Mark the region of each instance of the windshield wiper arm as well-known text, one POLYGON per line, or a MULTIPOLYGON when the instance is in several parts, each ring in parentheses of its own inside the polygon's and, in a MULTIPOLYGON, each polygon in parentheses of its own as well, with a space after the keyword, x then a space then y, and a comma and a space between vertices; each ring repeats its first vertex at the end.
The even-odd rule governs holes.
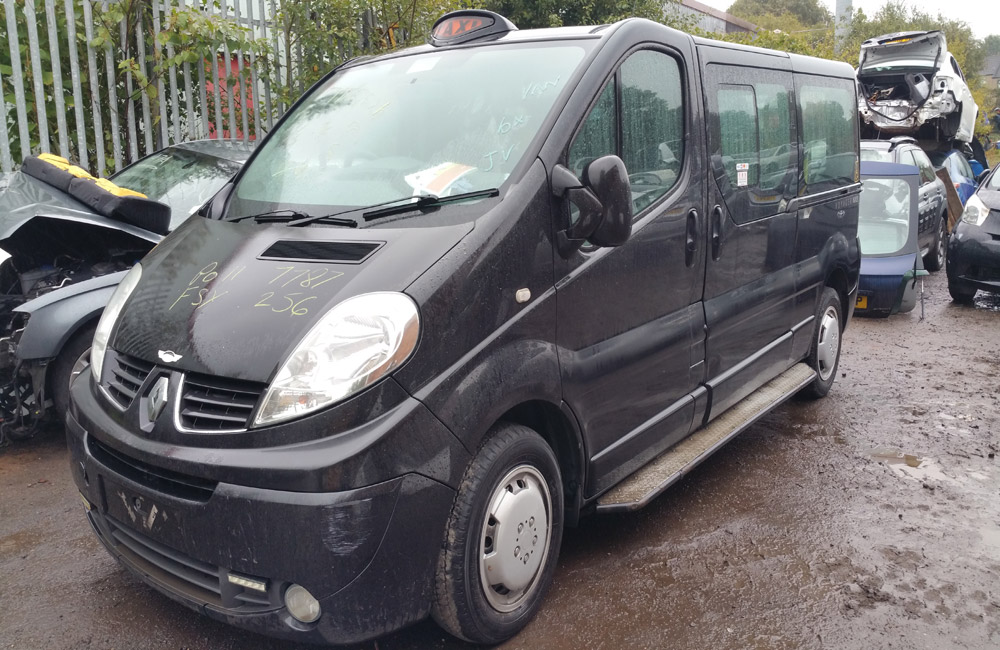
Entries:
POLYGON ((310 215, 300 211, 289 209, 281 209, 255 214, 243 215, 225 220, 232 222, 237 222, 248 219, 254 219, 259 223, 287 221, 293 219, 299 219, 310 215))
POLYGON ((490 188, 441 197, 431 195, 415 196, 416 200, 406 203, 364 213, 363 217, 365 222, 414 210, 426 210, 450 203, 479 198, 486 198, 499 196, 499 188, 490 188))
POLYGON ((283 209, 263 213, 238 216, 227 221, 236 222, 252 218, 258 223, 287 223, 292 226, 301 224, 306 222, 311 223, 317 222, 346 227, 357 227, 358 223, 352 219, 338 219, 333 215, 314 216, 301 211, 290 209, 283 209))
POLYGON ((431 208, 457 201, 498 196, 500 191, 496 188, 492 188, 443 197, 432 195, 423 195, 403 197, 367 206, 360 206, 325 215, 314 216, 304 215, 299 219, 289 222, 288 226, 304 226, 319 222, 353 227, 357 227, 358 223, 351 219, 335 219, 341 215, 366 210, 372 210, 364 213, 364 220, 369 221, 390 215, 431 208), (373 210, 382 206, 390 206, 377 210, 373 210))

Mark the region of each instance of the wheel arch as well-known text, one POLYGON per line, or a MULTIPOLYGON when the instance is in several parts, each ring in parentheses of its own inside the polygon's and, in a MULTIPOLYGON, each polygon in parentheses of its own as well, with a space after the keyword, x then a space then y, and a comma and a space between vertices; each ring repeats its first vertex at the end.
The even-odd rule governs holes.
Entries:
POLYGON ((841 312, 843 316, 841 324, 841 330, 845 329, 847 322, 847 315, 850 313, 849 306, 850 287, 847 273, 841 268, 834 268, 828 276, 825 282, 825 286, 829 287, 836 291, 840 299, 841 305, 841 312))
POLYGON ((575 525, 578 520, 583 498, 583 487, 585 483, 585 451, 581 436, 571 415, 564 408, 551 402, 542 400, 528 400, 520 403, 507 410, 498 420, 523 425, 537 432, 552 449, 558 461, 564 490, 564 520, 567 525, 575 525))

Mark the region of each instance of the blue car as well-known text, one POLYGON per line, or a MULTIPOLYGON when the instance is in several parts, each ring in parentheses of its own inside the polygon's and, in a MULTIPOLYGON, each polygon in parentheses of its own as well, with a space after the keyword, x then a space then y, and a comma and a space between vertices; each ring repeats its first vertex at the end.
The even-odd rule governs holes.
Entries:
POLYGON ((920 171, 917 166, 892 163, 861 161, 860 170, 863 188, 859 210, 859 225, 858 232, 862 253, 859 289, 855 307, 855 315, 887 317, 892 314, 909 312, 916 306, 918 278, 929 274, 923 267, 918 240, 920 171))
POLYGON ((963 206, 976 190, 976 176, 969 162, 960 150, 953 149, 949 151, 936 151, 928 152, 928 156, 936 168, 946 168, 958 194, 963 206))

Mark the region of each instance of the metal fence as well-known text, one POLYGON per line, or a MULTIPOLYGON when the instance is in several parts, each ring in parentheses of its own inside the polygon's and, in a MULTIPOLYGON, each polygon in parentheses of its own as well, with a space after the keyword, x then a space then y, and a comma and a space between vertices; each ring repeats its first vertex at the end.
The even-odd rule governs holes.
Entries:
POLYGON ((102 175, 119 170, 129 163, 168 144, 199 138, 230 137, 253 139, 267 132, 284 108, 272 97, 271 78, 285 79, 287 62, 281 60, 280 30, 276 30, 271 18, 277 14, 275 0, 147 0, 143 19, 152 21, 151 30, 125 24, 103 25, 108 31, 118 30, 119 43, 129 37, 141 70, 152 70, 153 62, 173 55, 172 47, 162 44, 157 36, 173 9, 193 8, 234 21, 251 30, 254 37, 271 43, 275 54, 265 71, 253 53, 220 49, 216 58, 172 66, 155 80, 156 92, 146 93, 129 72, 119 69, 121 50, 107 45, 99 50, 91 45, 100 26, 101 9, 109 3, 89 0, 3 0, 7 44, 0 38, 0 47, 9 49, 9 62, 0 66, 0 170, 11 171, 28 155, 44 152, 56 153, 102 175), (250 74, 234 83, 232 78, 241 74, 246 66, 250 74))

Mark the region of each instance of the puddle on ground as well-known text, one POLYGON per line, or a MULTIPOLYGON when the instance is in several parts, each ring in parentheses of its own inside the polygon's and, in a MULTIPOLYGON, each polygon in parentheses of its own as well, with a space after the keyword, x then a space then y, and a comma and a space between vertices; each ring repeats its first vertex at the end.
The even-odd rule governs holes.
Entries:
POLYGON ((879 448, 870 452, 871 457, 877 461, 883 463, 899 476, 923 482, 929 480, 948 482, 953 482, 957 479, 944 473, 934 459, 923 457, 889 448, 879 448))

